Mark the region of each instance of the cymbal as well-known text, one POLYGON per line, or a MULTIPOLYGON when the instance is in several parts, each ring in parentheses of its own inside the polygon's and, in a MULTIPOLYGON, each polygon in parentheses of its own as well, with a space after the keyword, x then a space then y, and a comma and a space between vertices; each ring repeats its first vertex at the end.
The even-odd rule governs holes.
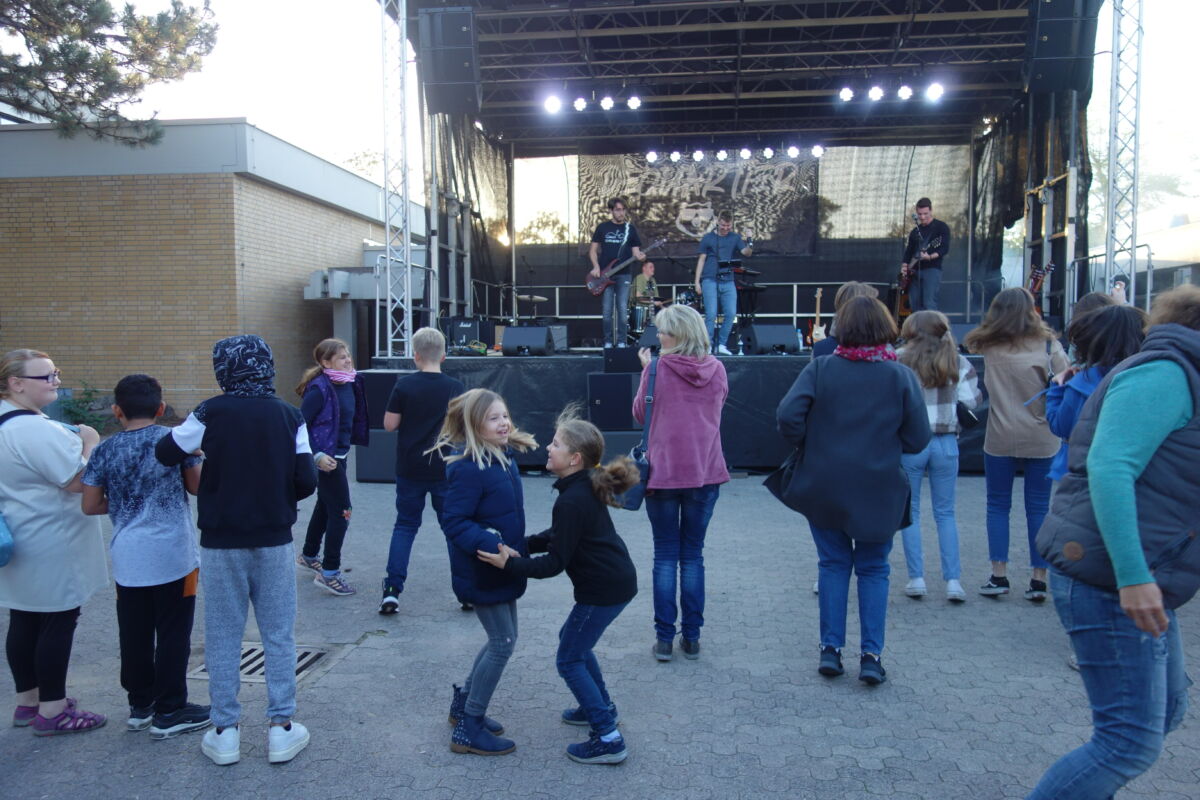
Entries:
POLYGON ((522 294, 516 296, 517 300, 526 302, 539 303, 548 302, 548 298, 538 295, 530 295, 522 294))

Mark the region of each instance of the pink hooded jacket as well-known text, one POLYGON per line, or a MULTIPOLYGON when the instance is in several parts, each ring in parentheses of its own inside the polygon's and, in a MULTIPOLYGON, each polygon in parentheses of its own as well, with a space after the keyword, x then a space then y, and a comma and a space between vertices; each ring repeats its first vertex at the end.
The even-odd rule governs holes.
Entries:
MULTIPOLYGON (((696 488, 707 485, 724 483, 729 480, 720 437, 721 412, 728 394, 728 380, 723 364, 713 356, 698 358, 669 353, 658 359, 648 454, 651 467, 648 489, 696 488)), ((649 375, 649 366, 643 369, 638 391, 633 404, 633 414, 640 423, 645 421, 645 396, 649 375)))

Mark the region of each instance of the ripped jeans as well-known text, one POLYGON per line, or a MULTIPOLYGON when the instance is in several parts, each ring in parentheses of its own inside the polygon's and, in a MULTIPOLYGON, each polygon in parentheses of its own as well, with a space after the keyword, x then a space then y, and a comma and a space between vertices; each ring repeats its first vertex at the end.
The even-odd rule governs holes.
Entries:
POLYGON ((475 606, 475 614, 487 633, 488 641, 476 656, 472 670, 463 687, 468 696, 466 704, 466 713, 470 716, 480 716, 484 715, 508 661, 514 650, 518 630, 516 599, 505 603, 475 606))

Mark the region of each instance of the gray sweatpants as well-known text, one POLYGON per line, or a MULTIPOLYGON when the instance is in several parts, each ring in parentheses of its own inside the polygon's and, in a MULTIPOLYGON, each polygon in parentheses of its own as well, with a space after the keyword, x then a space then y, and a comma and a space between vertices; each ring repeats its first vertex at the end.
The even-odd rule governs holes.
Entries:
POLYGON ((201 582, 204 594, 206 666, 210 677, 211 720, 214 726, 224 728, 238 723, 242 712, 239 700, 241 647, 247 619, 248 602, 252 603, 264 650, 268 700, 267 716, 271 722, 287 722, 295 713, 296 701, 294 624, 296 613, 296 583, 293 548, 291 543, 272 547, 237 549, 202 548, 201 582))

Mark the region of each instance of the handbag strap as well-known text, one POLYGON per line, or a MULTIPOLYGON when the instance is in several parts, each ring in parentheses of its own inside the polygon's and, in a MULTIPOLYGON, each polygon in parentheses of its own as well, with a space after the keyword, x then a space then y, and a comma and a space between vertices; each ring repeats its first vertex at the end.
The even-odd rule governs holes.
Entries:
POLYGON ((654 398, 654 392, 658 359, 652 358, 650 365, 650 369, 645 398, 645 405, 643 435, 640 446, 644 450, 648 449, 648 436, 651 424, 654 398))
POLYGON ((0 416, 0 425, 12 418, 25 415, 37 415, 38 412, 24 409, 19 409, 17 410, 10 411, 0 416))

